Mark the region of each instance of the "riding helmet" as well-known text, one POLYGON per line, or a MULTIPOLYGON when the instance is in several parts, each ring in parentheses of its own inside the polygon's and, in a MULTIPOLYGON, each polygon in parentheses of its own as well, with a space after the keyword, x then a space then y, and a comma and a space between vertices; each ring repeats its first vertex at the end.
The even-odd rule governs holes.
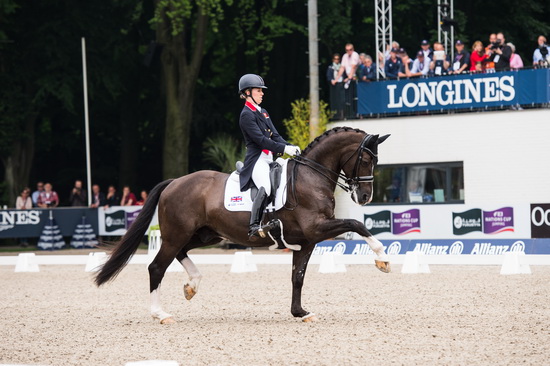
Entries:
POLYGON ((258 88, 267 89, 264 82, 263 78, 258 75, 254 74, 245 74, 240 78, 238 88, 239 86, 239 93, 242 93, 241 94, 246 90, 252 88, 258 88))

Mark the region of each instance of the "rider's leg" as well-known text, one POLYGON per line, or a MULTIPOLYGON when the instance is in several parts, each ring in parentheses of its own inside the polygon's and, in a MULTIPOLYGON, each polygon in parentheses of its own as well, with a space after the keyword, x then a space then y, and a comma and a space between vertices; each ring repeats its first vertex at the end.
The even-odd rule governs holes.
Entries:
POLYGON ((265 234, 261 228, 261 220, 271 192, 271 186, 269 178, 269 164, 272 160, 271 154, 262 153, 255 165, 252 174, 252 178, 255 184, 258 188, 258 192, 253 202, 251 213, 251 217, 249 229, 249 240, 253 241, 257 239, 258 236, 265 237, 265 234))

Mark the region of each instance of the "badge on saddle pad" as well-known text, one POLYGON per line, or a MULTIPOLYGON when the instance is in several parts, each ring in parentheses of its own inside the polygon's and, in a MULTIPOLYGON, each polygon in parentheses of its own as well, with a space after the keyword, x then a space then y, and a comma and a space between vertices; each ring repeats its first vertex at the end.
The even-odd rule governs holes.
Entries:
MULTIPOLYGON (((234 171, 229 177, 226 182, 224 198, 224 205, 227 210, 235 212, 244 211, 250 212, 252 207, 251 189, 244 192, 240 191, 239 175, 234 171)), ((275 161, 281 165, 282 169, 280 184, 276 192, 274 201, 267 206, 266 211, 278 211, 283 207, 286 201, 287 191, 286 193, 287 175, 287 159, 279 158, 275 161)))

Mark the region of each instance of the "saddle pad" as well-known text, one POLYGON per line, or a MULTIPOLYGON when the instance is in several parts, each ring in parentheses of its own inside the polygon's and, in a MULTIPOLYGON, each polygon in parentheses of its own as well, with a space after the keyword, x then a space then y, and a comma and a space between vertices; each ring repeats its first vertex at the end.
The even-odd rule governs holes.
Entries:
MULTIPOLYGON (((252 205, 251 191, 250 189, 244 192, 240 192, 239 174, 238 176, 234 171, 229 177, 226 182, 224 198, 224 205, 227 210, 236 212, 237 211, 251 211, 252 205)), ((281 209, 286 202, 287 192, 286 188, 287 184, 287 159, 279 158, 275 160, 282 166, 281 181, 280 185, 276 193, 275 202, 268 205, 266 209, 268 211, 277 211, 281 209)))

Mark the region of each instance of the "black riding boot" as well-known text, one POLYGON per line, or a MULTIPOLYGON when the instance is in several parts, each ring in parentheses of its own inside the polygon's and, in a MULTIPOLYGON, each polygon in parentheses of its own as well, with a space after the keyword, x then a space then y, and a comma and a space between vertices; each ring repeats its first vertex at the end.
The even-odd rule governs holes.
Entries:
POLYGON ((248 235, 250 241, 256 241, 260 237, 265 238, 266 234, 260 225, 263 214, 268 202, 268 196, 265 191, 264 187, 260 187, 252 205, 250 223, 248 235))

